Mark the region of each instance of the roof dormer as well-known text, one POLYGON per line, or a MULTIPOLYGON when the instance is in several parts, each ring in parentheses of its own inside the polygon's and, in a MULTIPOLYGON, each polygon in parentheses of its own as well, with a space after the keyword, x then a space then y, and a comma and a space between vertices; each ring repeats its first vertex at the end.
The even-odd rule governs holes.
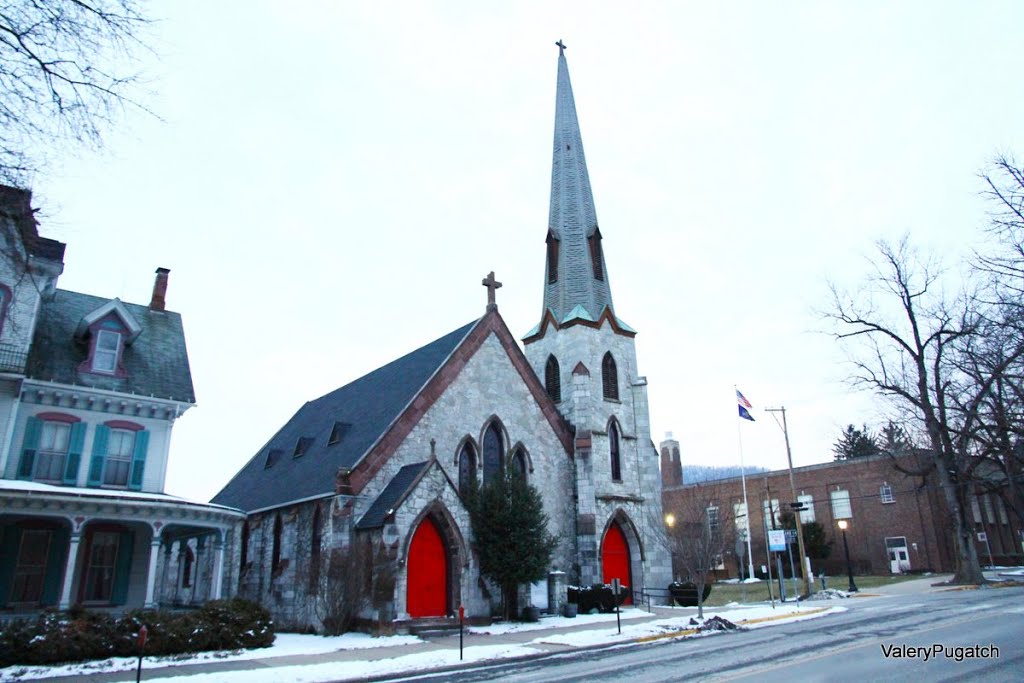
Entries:
POLYGON ((142 330, 140 324, 121 301, 115 298, 86 315, 78 322, 74 334, 76 340, 89 343, 88 357, 79 368, 81 372, 119 377, 127 376, 122 361, 125 348, 137 339, 142 330))

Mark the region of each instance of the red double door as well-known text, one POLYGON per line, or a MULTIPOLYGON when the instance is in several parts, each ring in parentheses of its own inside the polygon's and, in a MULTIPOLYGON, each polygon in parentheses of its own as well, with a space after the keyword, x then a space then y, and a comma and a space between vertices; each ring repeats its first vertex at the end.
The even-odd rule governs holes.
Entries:
POLYGON ((412 539, 408 555, 407 570, 407 610, 412 618, 447 616, 447 582, 448 568, 447 555, 441 535, 435 523, 428 517, 421 522, 412 539))
POLYGON ((630 566, 630 556, 628 543, 618 523, 613 522, 606 533, 602 545, 602 560, 603 580, 604 584, 611 584, 613 578, 618 578, 622 585, 629 586, 630 591, 623 604, 631 604, 631 597, 632 584, 630 566))

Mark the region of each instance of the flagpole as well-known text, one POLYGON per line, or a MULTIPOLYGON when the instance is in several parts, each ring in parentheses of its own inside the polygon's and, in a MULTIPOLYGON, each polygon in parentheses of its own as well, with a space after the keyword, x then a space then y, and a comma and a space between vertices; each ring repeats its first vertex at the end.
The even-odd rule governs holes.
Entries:
MULTIPOLYGON (((753 566, 751 539, 751 513, 748 502, 742 442, 740 417, 737 414, 737 431, 741 469, 741 479, 744 505, 746 513, 746 537, 748 564, 748 579, 753 578, 754 571, 753 566)), ((738 389, 734 384, 734 390, 738 395, 738 389)))

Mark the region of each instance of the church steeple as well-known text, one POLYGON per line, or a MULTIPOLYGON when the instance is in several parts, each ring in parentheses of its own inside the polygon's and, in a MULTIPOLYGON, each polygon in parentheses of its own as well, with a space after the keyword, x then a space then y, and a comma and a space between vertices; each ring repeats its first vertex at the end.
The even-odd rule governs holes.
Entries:
POLYGON ((565 53, 565 45, 559 41, 555 121, 545 287, 541 327, 549 311, 557 326, 579 321, 598 321, 606 308, 612 314, 612 300, 593 198, 565 53))

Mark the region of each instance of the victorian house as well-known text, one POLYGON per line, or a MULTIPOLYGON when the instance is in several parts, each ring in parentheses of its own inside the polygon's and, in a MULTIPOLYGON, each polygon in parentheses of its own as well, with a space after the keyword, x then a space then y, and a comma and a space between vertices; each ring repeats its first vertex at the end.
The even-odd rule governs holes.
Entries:
POLYGON ((170 439, 175 420, 196 403, 180 315, 164 308, 169 271, 159 268, 149 306, 58 289, 66 244, 39 236, 29 192, 0 185, 0 618, 32 612, 42 607, 124 608, 195 602, 220 597, 234 581, 225 557, 225 543, 243 516, 237 511, 215 505, 195 503, 164 493, 170 439))

